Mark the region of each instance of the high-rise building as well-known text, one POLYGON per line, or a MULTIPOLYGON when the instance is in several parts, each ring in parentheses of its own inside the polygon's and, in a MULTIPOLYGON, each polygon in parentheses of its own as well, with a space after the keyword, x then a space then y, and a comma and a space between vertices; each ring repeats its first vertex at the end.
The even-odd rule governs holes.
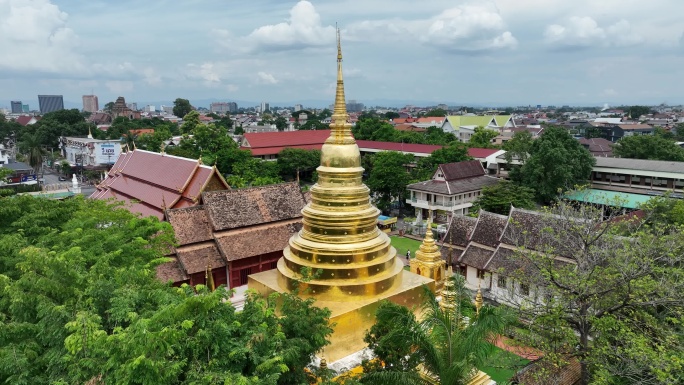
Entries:
POLYGON ((269 103, 265 102, 261 102, 260 111, 262 113, 268 112, 269 110, 269 103))
POLYGON ((64 109, 63 95, 38 95, 40 112, 44 114, 55 111, 64 109))
POLYGON ((99 106, 98 97, 95 95, 83 95, 82 99, 83 101, 83 111, 93 113, 98 111, 99 110, 99 106))
POLYGON ((29 105, 27 104, 22 104, 22 112, 24 113, 28 113, 30 110, 29 105))
POLYGON ((132 103, 127 103, 126 106, 129 109, 133 111, 138 111, 137 101, 132 103))
POLYGON ((346 105, 347 111, 350 112, 359 112, 363 111, 364 107, 364 103, 360 103, 355 100, 350 100, 346 105))
POLYGON ((11 113, 16 114, 22 113, 22 102, 20 101, 11 101, 11 113))
POLYGON ((156 111, 156 107, 153 105, 146 105, 143 110, 146 112, 154 112, 156 111))
MULTIPOLYGON (((215 102, 210 104, 210 111, 216 113, 221 113, 225 114, 237 112, 237 104, 234 102, 215 102)), ((266 105, 268 109, 268 104, 266 104, 266 105)))
POLYGON ((303 105, 301 104, 295 104, 294 109, 295 112, 303 110, 303 105))

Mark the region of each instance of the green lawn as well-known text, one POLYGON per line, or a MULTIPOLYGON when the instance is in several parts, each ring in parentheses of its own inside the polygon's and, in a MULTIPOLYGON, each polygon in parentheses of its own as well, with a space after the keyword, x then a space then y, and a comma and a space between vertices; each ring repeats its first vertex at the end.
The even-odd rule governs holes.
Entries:
POLYGON ((407 238, 396 236, 390 236, 391 245, 397 249, 397 255, 405 262, 406 253, 407 249, 411 251, 411 258, 415 258, 415 253, 418 249, 421 243, 420 241, 415 240, 407 238))
POLYGON ((487 366, 480 369, 491 377, 491 379, 498 383, 504 383, 510 379, 516 372, 526 365, 530 361, 511 353, 497 347, 494 347, 495 352, 490 359, 491 366, 487 366))

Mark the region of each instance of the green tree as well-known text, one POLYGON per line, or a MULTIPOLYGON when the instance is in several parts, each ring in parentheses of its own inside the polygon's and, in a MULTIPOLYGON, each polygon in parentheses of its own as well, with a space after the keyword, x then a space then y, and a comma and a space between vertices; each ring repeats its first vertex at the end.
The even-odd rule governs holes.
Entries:
POLYGON ((448 112, 445 110, 440 108, 436 108, 436 109, 429 110, 425 115, 427 117, 444 117, 448 115, 448 112))
POLYGON ((518 171, 519 167, 525 164, 531 153, 534 140, 531 133, 525 130, 526 131, 518 131, 514 133, 511 139, 503 144, 503 149, 507 152, 503 155, 507 163, 507 168, 511 171, 510 175, 510 179, 520 181, 521 176, 512 171, 514 170, 518 171))
POLYGON ((300 126, 299 126, 298 130, 325 130, 329 129, 329 126, 316 119, 307 119, 306 123, 305 123, 300 126))
POLYGON ((405 168, 413 162, 413 155, 400 153, 395 151, 383 151, 373 155, 372 160, 372 168, 367 179, 366 184, 370 189, 375 205, 380 209, 384 211, 389 210, 390 206, 393 201, 402 201, 406 191, 406 186, 411 178, 405 168))
POLYGON ((109 102, 104 105, 103 111, 111 114, 113 110, 115 103, 113 102, 109 102))
POLYGON ((674 141, 667 139, 660 135, 636 135, 634 136, 626 136, 620 139, 613 147, 613 151, 614 155, 625 158, 658 160, 675 161, 684 161, 684 149, 678 146, 674 141))
POLYGON ((573 188, 586 182, 596 161, 589 151, 579 144, 565 129, 560 127, 550 126, 545 129, 540 138, 534 140, 530 152, 530 157, 520 169, 521 179, 524 185, 535 190, 536 198, 542 202, 551 202, 559 193, 573 188))
POLYGON ((535 207, 534 200, 534 190, 508 181, 501 181, 495 185, 483 187, 481 194, 475 202, 471 211, 476 212, 481 209, 503 215, 508 215, 510 211, 511 205, 517 208, 532 209, 535 207))
POLYGON ((283 131, 287 128, 288 122, 286 118, 282 116, 278 116, 275 120, 274 124, 275 124, 278 131, 283 131))
POLYGON ((584 136, 586 139, 599 138, 603 137, 602 132, 598 127, 590 126, 586 126, 584 129, 584 136))
POLYGON ((388 303, 381 305, 376 316, 378 320, 366 336, 370 347, 380 361, 396 365, 392 367, 377 365, 365 365, 370 370, 362 376, 362 383, 369 384, 467 384, 476 373, 476 369, 486 364, 493 352, 493 347, 488 341, 504 331, 505 327, 512 322, 511 316, 505 307, 483 306, 477 315, 473 310, 463 276, 456 275, 449 278, 454 285, 456 297, 453 308, 441 308, 431 291, 426 290, 426 296, 421 308, 421 319, 417 321, 412 312, 404 310, 400 306, 388 303), (426 381, 419 372, 418 364, 422 364, 420 369, 432 380, 426 381), (465 317, 469 317, 470 322, 465 322, 465 317))
POLYGON ((663 228, 684 227, 684 200, 680 199, 674 198, 668 194, 664 196, 654 196, 640 206, 640 209, 644 210, 648 215, 644 218, 648 224, 655 228, 663 228))
POLYGON ((233 187, 238 188, 274 184, 282 182, 282 179, 280 178, 278 164, 275 162, 258 159, 250 157, 239 163, 233 164, 232 173, 226 178, 228 183, 233 187))
POLYGON ((277 163, 280 175, 285 178, 296 179, 298 172, 301 178, 306 177, 310 178, 313 172, 320 164, 320 160, 321 154, 320 150, 308 150, 293 148, 287 148, 278 153, 277 163))
POLYGON ((313 299, 305 300, 289 294, 264 298, 253 294, 248 297, 242 312, 236 312, 229 300, 230 292, 223 290, 209 292, 205 286, 173 288, 155 279, 155 267, 166 259, 162 257, 174 241, 171 226, 152 217, 142 218, 101 201, 79 199, 59 201, 20 196, 12 198, 12 204, 0 204, 0 312, 0 382, 15 384, 81 384, 96 379, 106 384, 210 384, 219 383, 298 384, 310 382, 305 367, 325 344, 332 331, 328 324, 329 311, 313 306, 313 299))
POLYGON ((492 144, 492 140, 500 134, 495 130, 488 129, 481 127, 477 127, 474 129, 474 133, 471 137, 468 144, 472 148, 495 148, 496 146, 492 144))
POLYGON ((508 237, 518 247, 511 263, 525 268, 510 273, 511 277, 531 288, 532 295, 511 297, 533 333, 522 333, 520 338, 535 337, 535 346, 544 353, 544 360, 553 365, 562 364, 568 356, 579 358, 582 370, 581 384, 679 383, 683 381, 681 366, 684 361, 684 343, 681 320, 684 309, 684 247, 680 228, 649 227, 639 222, 630 223, 630 238, 620 235, 622 223, 614 218, 622 213, 610 213, 598 207, 561 201, 544 211, 534 223, 511 222, 508 237))
POLYGON ((389 111, 384 114, 384 117, 389 120, 397 118, 401 117, 400 116, 397 112, 391 111, 389 111))
POLYGON ((190 111, 189 113, 183 116, 183 123, 180 127, 180 131, 182 134, 193 135, 196 128, 202 125, 199 116, 199 112, 195 111, 190 111))
POLYGON ((417 166, 411 171, 411 181, 415 182, 427 180, 431 178, 436 170, 439 164, 443 164, 463 161, 472 159, 469 157, 466 145, 460 142, 453 142, 448 146, 434 151, 430 156, 418 159, 417 166))
POLYGON ((188 114, 189 112, 193 110, 193 108, 190 103, 188 99, 177 98, 174 102, 173 113, 176 116, 181 118, 188 114))
POLYGON ((38 134, 36 133, 31 134, 27 133, 22 136, 22 139, 19 145, 20 150, 26 154, 26 159, 28 163, 33 169, 35 173, 39 173, 42 165, 43 159, 44 151, 42 147, 42 143, 38 134))
POLYGON ((650 113, 651 111, 651 107, 645 106, 635 105, 628 108, 628 116, 632 116, 631 117, 636 120, 639 119, 642 115, 646 115, 650 113))

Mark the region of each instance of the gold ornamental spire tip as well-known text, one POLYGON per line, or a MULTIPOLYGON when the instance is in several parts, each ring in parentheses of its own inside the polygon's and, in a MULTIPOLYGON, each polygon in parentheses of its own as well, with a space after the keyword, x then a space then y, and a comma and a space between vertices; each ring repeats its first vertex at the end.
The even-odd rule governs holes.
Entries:
POLYGON ((334 114, 333 119, 335 122, 346 123, 347 117, 346 104, 345 100, 344 87, 343 75, 342 70, 342 59, 341 40, 339 27, 336 31, 337 43, 337 48, 338 52, 337 57, 337 76, 336 95, 334 109, 334 114))

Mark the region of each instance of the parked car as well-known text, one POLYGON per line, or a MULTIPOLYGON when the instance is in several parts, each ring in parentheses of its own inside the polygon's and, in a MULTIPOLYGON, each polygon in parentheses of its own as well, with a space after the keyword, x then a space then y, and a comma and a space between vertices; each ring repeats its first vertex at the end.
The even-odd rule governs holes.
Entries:
POLYGON ((67 178, 63 176, 59 176, 58 180, 61 181, 67 181, 67 178))

